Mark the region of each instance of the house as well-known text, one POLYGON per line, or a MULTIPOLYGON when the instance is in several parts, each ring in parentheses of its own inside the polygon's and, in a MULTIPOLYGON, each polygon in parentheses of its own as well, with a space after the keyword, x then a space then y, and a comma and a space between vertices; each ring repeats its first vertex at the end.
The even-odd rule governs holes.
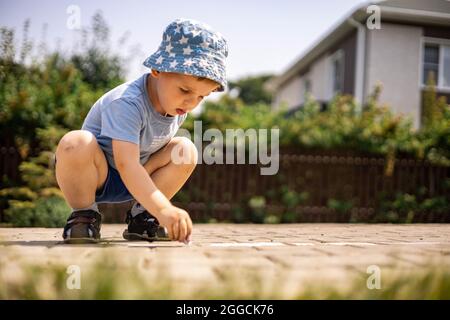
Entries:
POLYGON ((364 103, 379 81, 383 87, 380 97, 380 102, 389 104, 394 112, 412 115, 415 130, 421 126, 422 98, 427 76, 430 72, 434 74, 437 84, 436 88, 439 95, 445 95, 450 102, 450 1, 442 0, 387 0, 376 2, 366 3, 349 14, 340 21, 297 60, 283 72, 266 83, 266 88, 274 93, 273 107, 278 108, 283 101, 292 112, 304 104, 307 92, 324 106, 336 93, 351 94, 360 102, 364 103), (377 9, 380 20, 379 29, 373 28, 376 14, 377 9))

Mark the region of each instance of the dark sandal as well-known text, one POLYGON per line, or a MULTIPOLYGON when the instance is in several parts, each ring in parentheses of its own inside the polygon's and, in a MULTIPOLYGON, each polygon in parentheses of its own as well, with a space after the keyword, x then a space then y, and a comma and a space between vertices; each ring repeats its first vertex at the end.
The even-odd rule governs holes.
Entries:
POLYGON ((99 243, 101 235, 100 232, 101 227, 102 215, 96 211, 92 210, 79 210, 72 213, 67 220, 66 226, 64 228, 63 234, 63 238, 65 243, 99 243))
POLYGON ((123 234, 123 238, 130 241, 171 241, 167 232, 165 228, 161 226, 156 218, 146 211, 139 214, 134 217, 131 214, 131 210, 127 211, 126 223, 128 224, 128 228, 124 230, 123 234))

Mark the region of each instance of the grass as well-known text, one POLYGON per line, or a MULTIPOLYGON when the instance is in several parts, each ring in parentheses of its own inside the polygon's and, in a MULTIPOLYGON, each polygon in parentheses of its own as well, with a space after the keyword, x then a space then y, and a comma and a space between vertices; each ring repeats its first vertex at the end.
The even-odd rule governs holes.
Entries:
POLYGON ((170 278, 165 272, 167 265, 146 265, 145 260, 138 263, 131 262, 126 267, 117 254, 106 254, 90 265, 81 266, 81 289, 68 290, 67 281, 69 275, 65 266, 61 264, 34 265, 36 264, 15 263, 10 260, 0 259, 0 299, 450 299, 450 271, 432 261, 434 266, 425 270, 407 271, 397 268, 390 268, 388 272, 383 271, 382 288, 370 290, 366 287, 367 274, 353 274, 345 281, 346 285, 341 282, 327 282, 310 279, 295 284, 295 289, 291 291, 293 282, 288 273, 279 275, 272 281, 259 272, 246 268, 225 269, 220 272, 218 283, 200 283, 195 287, 186 282, 170 278), (287 289, 290 284, 291 289, 287 289))

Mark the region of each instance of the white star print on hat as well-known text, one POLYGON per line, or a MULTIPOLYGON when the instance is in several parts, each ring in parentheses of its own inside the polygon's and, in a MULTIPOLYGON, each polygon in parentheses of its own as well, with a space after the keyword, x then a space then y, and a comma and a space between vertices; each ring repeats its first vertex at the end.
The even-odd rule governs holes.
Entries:
POLYGON ((217 91, 224 91, 227 85, 225 60, 228 55, 228 45, 223 35, 215 31, 209 26, 203 23, 190 19, 179 18, 169 24, 164 31, 161 44, 158 50, 147 58, 144 63, 145 66, 159 71, 180 73, 185 74, 208 78, 220 84, 220 86, 217 91))

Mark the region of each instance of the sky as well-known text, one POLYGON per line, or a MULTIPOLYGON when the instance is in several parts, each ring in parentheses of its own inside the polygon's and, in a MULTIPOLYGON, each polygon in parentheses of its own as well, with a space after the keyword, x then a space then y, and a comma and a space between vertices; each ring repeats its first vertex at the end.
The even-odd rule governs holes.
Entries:
MULTIPOLYGON (((355 9, 368 2, 364 0, 228 0, 223 1, 209 0, 129 0, 125 1, 113 0, 0 0, 0 26, 15 29, 17 44, 21 42, 23 25, 26 19, 30 19, 29 37, 38 42, 42 39, 44 23, 47 25, 45 40, 51 49, 56 48, 65 52, 71 52, 81 35, 80 29, 68 28, 74 17, 73 5, 79 10, 80 24, 81 29, 89 26, 93 15, 100 10, 110 28, 111 50, 126 58, 126 80, 133 80, 149 70, 142 65, 143 61, 159 47, 164 29, 176 18, 191 18, 205 23, 222 34, 228 42, 229 54, 227 60, 227 78, 232 81, 245 77, 266 74, 281 74, 287 69, 321 38, 355 9), (118 41, 125 35, 126 43, 119 47, 118 41)), ((218 100, 223 93, 208 96, 203 102, 218 100)))

